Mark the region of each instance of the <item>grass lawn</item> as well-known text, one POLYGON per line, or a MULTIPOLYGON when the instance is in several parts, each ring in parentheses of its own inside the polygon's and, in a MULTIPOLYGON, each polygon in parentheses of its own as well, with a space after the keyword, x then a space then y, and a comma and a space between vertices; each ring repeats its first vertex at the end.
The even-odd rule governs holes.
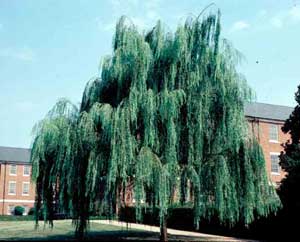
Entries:
POLYGON ((32 221, 34 220, 34 216, 32 215, 19 216, 5 215, 0 215, 0 222, 3 221, 32 221))
MULTIPOLYGON (((59 220, 54 222, 54 226, 52 230, 48 225, 44 226, 44 222, 40 222, 39 228, 35 231, 34 227, 34 221, 0 221, 0 240, 11 241, 62 241, 60 240, 77 241, 74 237, 74 228, 70 220, 59 220)), ((87 236, 87 240, 92 241, 159 241, 159 233, 133 229, 128 229, 111 225, 104 225, 90 221, 90 229, 87 236)), ((169 235, 169 241, 218 241, 211 238, 207 238, 203 237, 199 238, 191 237, 169 235)))
MULTIPOLYGON (((40 222, 37 230, 34 229, 35 221, 0 221, 0 240, 10 240, 14 241, 25 240, 57 240, 75 240, 74 235, 74 228, 70 220, 60 220, 54 222, 54 226, 52 230, 47 224, 45 227, 43 222, 40 222)), ((90 225, 90 229, 88 234, 88 238, 92 240, 99 236, 106 240, 113 234, 116 235, 112 237, 123 236, 121 235, 128 231, 123 231, 118 227, 107 225, 103 225, 91 222, 90 225)), ((129 231, 130 233, 135 231, 129 231)))

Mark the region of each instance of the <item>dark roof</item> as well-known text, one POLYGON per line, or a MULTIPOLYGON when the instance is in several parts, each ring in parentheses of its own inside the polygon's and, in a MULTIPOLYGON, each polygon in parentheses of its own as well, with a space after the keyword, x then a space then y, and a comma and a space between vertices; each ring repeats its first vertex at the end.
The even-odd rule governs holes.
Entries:
POLYGON ((245 104, 245 116, 273 120, 284 121, 288 118, 294 109, 293 107, 269 104, 254 102, 250 103, 245 104))
POLYGON ((0 161, 11 162, 22 162, 28 163, 30 160, 30 149, 22 148, 6 147, 0 146, 0 161))

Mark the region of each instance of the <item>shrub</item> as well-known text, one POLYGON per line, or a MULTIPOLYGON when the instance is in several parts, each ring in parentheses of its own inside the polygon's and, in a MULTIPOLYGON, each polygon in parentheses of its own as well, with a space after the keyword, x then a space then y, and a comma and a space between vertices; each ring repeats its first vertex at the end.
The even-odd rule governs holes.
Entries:
POLYGON ((29 215, 34 215, 35 213, 35 208, 33 207, 29 209, 28 214, 29 215))
POLYGON ((18 216, 22 216, 25 210, 24 207, 20 206, 16 206, 14 209, 14 215, 18 216))

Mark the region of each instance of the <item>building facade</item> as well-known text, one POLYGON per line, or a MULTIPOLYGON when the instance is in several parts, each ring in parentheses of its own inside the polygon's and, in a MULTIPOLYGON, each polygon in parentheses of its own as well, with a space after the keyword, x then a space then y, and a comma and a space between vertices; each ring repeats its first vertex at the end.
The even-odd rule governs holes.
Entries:
MULTIPOLYGON (((266 168, 269 179, 274 185, 278 185, 285 175, 279 165, 279 154, 283 149, 282 144, 286 142, 289 138, 289 135, 284 134, 280 129, 293 110, 293 108, 284 106, 275 105, 260 103, 251 103, 246 105, 245 110, 245 115, 248 121, 250 130, 257 138, 262 148, 266 163, 266 168)), ((15 206, 23 206, 25 209, 25 214, 27 214, 30 208, 34 206, 35 192, 34 184, 32 184, 31 179, 30 150, 28 149, 19 148, 1 147, 0 145, 0 215, 14 214, 13 213, 15 206)), ((126 200, 135 202, 132 196, 132 186, 126 193, 126 200)))
POLYGON ((285 106, 276 105, 260 103, 251 103, 245 106, 245 114, 247 119, 249 123, 249 127, 252 132, 257 138, 262 148, 264 155, 266 163, 266 168, 268 176, 270 180, 273 184, 278 186, 280 182, 286 175, 281 169, 279 165, 279 157, 280 153, 283 149, 282 145, 289 139, 289 135, 282 132, 281 128, 288 117, 289 117, 293 110, 293 108, 285 106))
POLYGON ((24 207, 24 214, 27 214, 30 208, 34 207, 34 203, 35 193, 34 186, 31 181, 31 165, 29 164, 30 158, 30 150, 21 148, 1 147, 0 145, 0 215, 10 215, 14 213, 14 209, 16 206, 20 206, 24 207))

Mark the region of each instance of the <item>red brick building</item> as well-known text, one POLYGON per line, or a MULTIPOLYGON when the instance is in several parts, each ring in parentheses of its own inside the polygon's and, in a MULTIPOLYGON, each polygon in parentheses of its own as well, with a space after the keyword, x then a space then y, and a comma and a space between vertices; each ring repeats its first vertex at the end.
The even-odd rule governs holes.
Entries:
MULTIPOLYGON (((282 125, 294 109, 290 107, 259 103, 251 103, 245 106, 245 115, 249 123, 249 128, 256 136, 263 149, 266 162, 266 170, 271 182, 277 185, 286 174, 280 169, 278 156, 283 149, 281 144, 286 142, 289 136, 284 134, 281 130, 282 125)), ((3 147, 0 146, 0 215, 12 214, 15 206, 23 206, 26 214, 30 208, 34 206, 35 191, 30 179, 31 171, 31 165, 29 164, 30 156, 30 149, 3 147)), ((133 200, 131 192, 128 192, 128 199, 129 201, 133 200)))
POLYGON ((35 191, 32 183, 31 182, 31 165, 29 164, 30 158, 30 150, 21 148, 1 147, 0 145, 0 215, 8 215, 13 213, 15 206, 23 206, 25 210, 24 214, 27 214, 30 208, 34 206, 35 191))
POLYGON ((279 160, 278 156, 283 149, 282 144, 286 142, 289 138, 289 135, 285 134, 280 130, 286 120, 292 112, 293 108, 285 106, 276 105, 260 103, 252 103, 245 106, 245 114, 248 121, 250 129, 256 136, 263 150, 266 162, 266 167, 267 173, 270 179, 273 183, 278 185, 282 179, 285 175, 278 164, 279 160))

